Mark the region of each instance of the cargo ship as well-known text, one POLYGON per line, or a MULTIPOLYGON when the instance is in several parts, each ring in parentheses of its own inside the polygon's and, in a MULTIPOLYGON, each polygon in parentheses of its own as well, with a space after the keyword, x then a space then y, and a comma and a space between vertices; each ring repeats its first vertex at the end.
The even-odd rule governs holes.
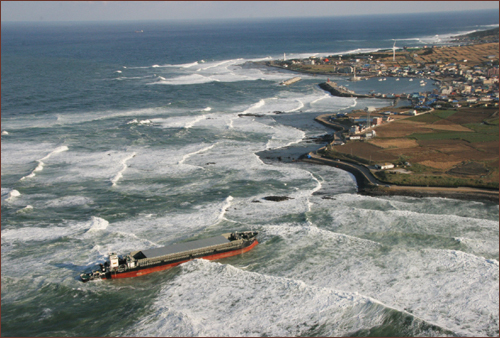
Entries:
POLYGON ((244 253, 254 248, 258 243, 257 238, 258 232, 249 231, 239 232, 226 233, 218 236, 192 241, 175 244, 168 246, 138 251, 133 251, 124 257, 115 253, 111 253, 108 260, 89 273, 83 273, 79 276, 83 282, 99 279, 111 279, 135 277, 171 268, 188 261, 198 258, 213 260, 234 256, 244 253))

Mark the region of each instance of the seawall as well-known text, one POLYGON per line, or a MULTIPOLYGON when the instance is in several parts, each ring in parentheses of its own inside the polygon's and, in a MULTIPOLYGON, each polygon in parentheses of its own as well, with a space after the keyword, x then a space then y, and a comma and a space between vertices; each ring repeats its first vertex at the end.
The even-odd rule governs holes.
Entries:
POLYGON ((365 98, 369 98, 373 97, 373 96, 362 94, 357 94, 353 92, 344 90, 338 86, 333 82, 327 82, 319 84, 319 87, 326 91, 330 92, 332 95, 342 97, 350 97, 365 98))

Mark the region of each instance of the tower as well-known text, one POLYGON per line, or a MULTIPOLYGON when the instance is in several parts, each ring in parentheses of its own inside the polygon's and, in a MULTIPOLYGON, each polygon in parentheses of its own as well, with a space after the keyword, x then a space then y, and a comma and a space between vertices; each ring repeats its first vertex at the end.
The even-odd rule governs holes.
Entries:
POLYGON ((371 124, 370 118, 370 114, 371 112, 377 110, 374 107, 370 106, 369 106, 364 109, 367 113, 366 129, 367 128, 369 128, 371 124))

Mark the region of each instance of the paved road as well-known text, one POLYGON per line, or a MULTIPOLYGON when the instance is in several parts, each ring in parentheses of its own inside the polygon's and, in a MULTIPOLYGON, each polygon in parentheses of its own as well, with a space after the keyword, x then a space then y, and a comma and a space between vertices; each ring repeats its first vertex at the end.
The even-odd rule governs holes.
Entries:
MULTIPOLYGON (((339 160, 333 160, 321 157, 320 155, 309 153, 310 158, 309 161, 313 160, 314 161, 319 162, 346 170, 352 173, 356 177, 359 188, 363 188, 367 184, 380 185, 384 184, 384 183, 376 179, 372 174, 369 169, 363 166, 339 160)), ((305 161, 309 160, 306 157, 305 161)))

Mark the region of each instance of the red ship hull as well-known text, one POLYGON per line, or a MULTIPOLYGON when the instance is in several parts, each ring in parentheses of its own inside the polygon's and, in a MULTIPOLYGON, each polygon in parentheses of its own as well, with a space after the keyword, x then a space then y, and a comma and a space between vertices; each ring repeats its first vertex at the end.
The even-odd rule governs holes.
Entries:
MULTIPOLYGON (((186 262, 193 259, 189 259, 172 263, 168 263, 164 265, 141 269, 140 270, 124 272, 122 273, 112 272, 111 279, 126 278, 135 277, 144 275, 155 272, 166 270, 186 262)), ((255 247, 259 243, 256 239, 252 244, 244 248, 217 254, 209 255, 198 258, 209 260, 215 260, 229 257, 241 254, 249 251, 255 247)))

